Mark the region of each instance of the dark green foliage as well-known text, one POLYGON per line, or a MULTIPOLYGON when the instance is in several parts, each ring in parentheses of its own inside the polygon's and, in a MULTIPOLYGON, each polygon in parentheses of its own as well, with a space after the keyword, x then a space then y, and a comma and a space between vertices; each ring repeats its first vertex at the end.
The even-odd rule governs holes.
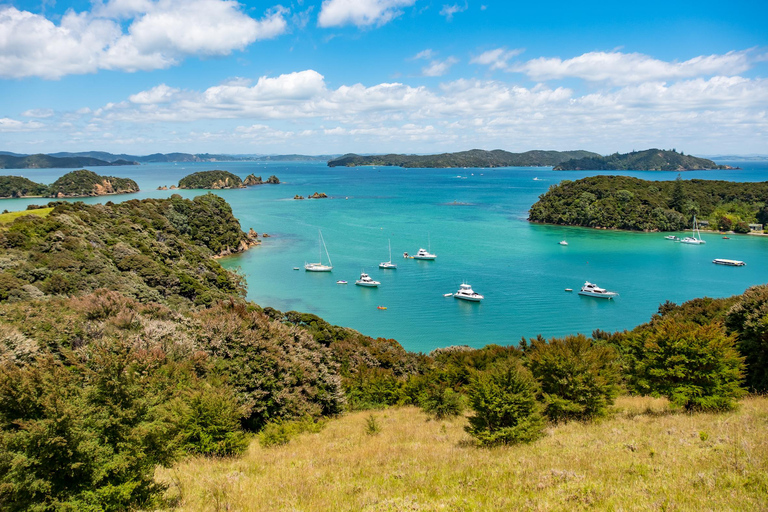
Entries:
POLYGON ((456 392, 451 388, 444 384, 433 384, 426 387, 420 397, 419 402, 422 409, 427 413, 432 415, 438 420, 461 415, 464 410, 464 401, 462 395, 456 392))
POLYGON ((381 427, 376 418, 373 414, 370 414, 366 420, 366 427, 365 431, 368 436, 378 435, 381 431, 381 427))
POLYGON ((465 428, 481 445, 488 446, 529 442, 541 436, 544 423, 540 405, 535 398, 540 392, 540 388, 535 378, 518 360, 511 360, 505 363, 500 363, 476 375, 468 389, 470 407, 474 410, 474 415, 469 417, 469 425, 465 428))
POLYGON ((529 210, 529 220, 543 223, 651 231, 679 231, 691 229, 694 213, 700 220, 708 219, 714 227, 725 212, 737 221, 752 222, 768 196, 768 182, 756 183, 740 183, 710 180, 676 180, 671 182, 647 181, 625 176, 593 176, 574 181, 564 180, 559 184, 552 186, 529 210))
POLYGON ((48 187, 47 195, 50 197, 76 197, 93 196, 116 193, 123 193, 138 192, 139 188, 135 181, 127 178, 120 178, 108 176, 101 176, 91 171, 83 169, 70 172, 61 177, 48 187))
POLYGON ((643 151, 621 154, 617 153, 606 156, 593 156, 569 160, 554 167, 554 170, 631 170, 664 171, 720 169, 727 169, 729 166, 717 165, 711 160, 684 155, 673 150, 671 151, 655 149, 649 149, 643 151))
POLYGON ((55 157, 50 155, 40 154, 34 155, 22 156, 0 155, 0 169, 23 169, 28 168, 32 169, 49 168, 69 168, 120 165, 135 165, 135 162, 118 161, 110 162, 95 158, 81 156, 65 157, 55 157))
POLYGON ((209 171, 202 171, 191 174, 181 179, 179 183, 178 187, 182 189, 218 189, 241 188, 244 186, 241 178, 227 171, 217 170, 211 170, 209 171))
POLYGON ((23 177, 9 176, 0 176, 0 198, 36 196, 42 196, 46 194, 48 187, 42 184, 35 183, 28 179, 23 177))
POLYGON ((363 166, 367 165, 394 166, 410 168, 484 167, 535 166, 552 166, 573 158, 592 157, 599 157, 598 154, 585 151, 567 151, 563 152, 535 150, 522 153, 512 153, 501 150, 486 151, 477 149, 467 151, 430 155, 412 155, 396 154, 365 156, 350 154, 328 161, 328 167, 345 166, 363 166))
POLYGON ((542 339, 532 339, 529 348, 525 351, 526 364, 542 386, 542 398, 547 416, 553 421, 570 420, 583 420, 603 415, 618 394, 619 373, 618 368, 618 355, 612 347, 598 343, 581 335, 553 338, 547 342, 542 339))
POLYGON ((742 296, 738 297, 735 303, 728 311, 725 322, 726 327, 737 336, 739 352, 745 357, 747 386, 753 391, 764 392, 768 390, 768 284, 749 288, 742 296))
POLYGON ((625 356, 628 360, 629 384, 638 393, 666 396, 671 402, 688 410, 716 411, 731 409, 735 404, 735 400, 744 393, 740 385, 743 376, 744 358, 738 354, 732 337, 726 335, 720 323, 699 324, 683 321, 671 317, 659 319, 628 334, 623 342, 625 346, 625 356))

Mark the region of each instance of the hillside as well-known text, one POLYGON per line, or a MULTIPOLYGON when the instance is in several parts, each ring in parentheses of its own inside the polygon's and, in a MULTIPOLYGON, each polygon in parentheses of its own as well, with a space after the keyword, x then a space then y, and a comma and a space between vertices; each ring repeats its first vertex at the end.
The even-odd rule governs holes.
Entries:
POLYGON ((40 154, 35 155, 21 156, 0 155, 0 168, 5 169, 32 169, 55 168, 73 168, 91 166, 106 166, 129 165, 136 165, 135 161, 119 160, 111 162, 94 158, 81 156, 65 157, 60 158, 48 155, 40 154))
POLYGON ((48 187, 44 185, 33 182, 27 178, 14 176, 0 176, 0 198, 8 198, 31 197, 42 196, 46 194, 48 187))
POLYGON ((140 190, 136 182, 131 179, 107 176, 101 176, 91 171, 84 169, 70 172, 61 177, 48 187, 47 196, 56 198, 71 197, 81 197, 138 192, 140 190))
POLYGON ((746 224, 755 222, 768 224, 768 182, 756 183, 744 183, 710 180, 647 181, 625 176, 593 176, 574 181, 566 180, 551 187, 529 210, 529 221, 554 224, 648 231, 679 231, 691 228, 693 213, 700 220, 708 220, 712 229, 750 231, 746 224))
POLYGON ((245 186, 241 178, 227 171, 219 170, 211 170, 209 171, 202 171, 191 174, 183 178, 179 181, 178 188, 183 189, 221 189, 242 188, 245 186))
POLYGON ((710 160, 687 155, 671 150, 648 149, 643 151, 621 154, 617 153, 606 156, 592 156, 575 158, 555 165, 554 170, 627 170, 650 171, 678 171, 724 169, 733 169, 729 166, 719 165, 710 160))
POLYGON ((350 154, 328 161, 328 167, 345 166, 396 166, 408 168, 441 168, 464 167, 482 167, 487 168, 521 166, 553 166, 572 158, 596 157, 600 155, 584 151, 568 151, 564 152, 535 150, 522 153, 512 153, 501 150, 495 150, 489 151, 474 149, 469 151, 431 155, 410 155, 398 154, 363 156, 350 154))

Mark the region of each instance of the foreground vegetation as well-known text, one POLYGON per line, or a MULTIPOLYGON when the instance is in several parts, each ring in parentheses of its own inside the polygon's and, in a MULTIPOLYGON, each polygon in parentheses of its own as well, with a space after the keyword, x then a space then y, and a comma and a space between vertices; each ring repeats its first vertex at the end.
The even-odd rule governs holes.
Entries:
POLYGON ((0 227, 0 459, 0 501, 7 510, 120 510, 169 506, 224 509, 289 505, 323 509, 469 508, 614 506, 632 500, 660 507, 694 507, 706 498, 731 509, 735 503, 758 504, 765 493, 765 442, 755 434, 768 415, 761 398, 738 402, 746 392, 768 390, 768 285, 753 287, 738 297, 663 304, 649 322, 625 332, 521 340, 518 346, 448 347, 427 355, 407 352, 394 340, 374 339, 309 314, 265 308, 245 301, 242 278, 222 268, 213 257, 249 241, 224 199, 208 193, 191 201, 177 197, 99 205, 56 202, 47 216, 26 215, 0 227), (627 403, 626 394, 665 397, 666 402, 647 413, 639 401, 617 416, 613 404, 627 403), (313 457, 297 449, 313 445, 313 457), (700 467, 695 478, 681 472, 700 467), (345 411, 366 411, 336 419, 345 411), (608 460, 595 465, 595 453, 608 460))
POLYGON ((54 198, 99 196, 103 195, 138 192, 140 187, 132 179, 107 176, 101 176, 91 171, 82 169, 67 173, 50 185, 39 184, 22 177, 10 176, 0 176, 0 198, 36 197, 41 196, 54 198))
POLYGON ((372 413, 381 430, 375 435, 366 434, 370 412, 356 412, 329 423, 322 432, 303 434, 284 446, 264 448, 254 441, 240 459, 192 458, 157 473, 158 480, 167 484, 166 502, 183 511, 224 510, 383 511, 414 510, 764 510, 768 505, 768 440, 764 435, 768 412, 768 398, 743 399, 738 411, 720 414, 685 414, 672 411, 664 400, 636 397, 619 397, 610 418, 591 424, 576 422, 552 425, 535 444, 478 450, 464 429, 467 419, 460 417, 436 422, 415 407, 393 408, 372 413))
POLYGON ((440 168, 463 167, 483 167, 487 168, 517 166, 552 166, 573 158, 600 157, 595 153, 580 150, 576 151, 549 151, 535 150, 522 153, 512 153, 502 150, 495 150, 489 151, 474 149, 468 151, 430 155, 412 155, 396 154, 364 156, 353 154, 348 154, 328 161, 328 167, 345 166, 398 166, 408 168, 440 168))
POLYGON ((554 166, 554 170, 631 170, 654 171, 678 171, 724 169, 731 169, 731 167, 717 164, 711 160, 685 155, 674 150, 649 149, 642 151, 634 151, 630 153, 622 154, 617 153, 606 156, 595 156, 577 157, 554 166))
POLYGON ((743 233, 749 232, 748 224, 755 222, 768 225, 768 182, 754 183, 741 183, 711 180, 700 180, 648 181, 626 176, 593 176, 574 181, 565 180, 551 187, 529 210, 529 220, 543 223, 648 231, 677 231, 690 229, 694 215, 700 220, 709 220, 710 228, 743 233))

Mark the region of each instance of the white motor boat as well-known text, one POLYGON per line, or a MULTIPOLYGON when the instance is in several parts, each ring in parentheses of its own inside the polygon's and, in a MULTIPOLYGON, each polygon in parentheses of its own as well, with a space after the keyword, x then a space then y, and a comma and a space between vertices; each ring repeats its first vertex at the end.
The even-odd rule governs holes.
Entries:
POLYGON ((319 261, 315 263, 305 263, 304 267, 306 271, 315 272, 331 272, 333 267, 326 247, 321 233, 319 230, 319 261), (326 254, 328 261, 328 265, 324 265, 321 258, 323 249, 325 249, 326 254))
POLYGON ((668 240, 674 240, 672 241, 678 240, 678 237, 675 235, 668 235, 664 237, 664 238, 668 240))
POLYGON ((379 268, 386 269, 396 269, 397 265, 393 263, 392 264, 391 255, 391 242, 388 241, 389 247, 389 260, 386 262, 382 262, 379 264, 379 268))
POLYGON ((484 296, 478 293, 474 292, 470 285, 465 283, 460 285, 460 289, 453 295, 455 298, 474 302, 478 302, 484 299, 484 296))
POLYGON ((703 244, 707 243, 701 238, 697 225, 696 218, 694 214, 693 221, 693 228, 691 237, 685 237, 679 240, 682 243, 696 245, 703 244))
POLYGON ((569 243, 565 240, 563 240, 559 242, 559 245, 567 246, 568 244, 569 243))
POLYGON ((413 259, 426 260, 433 260, 437 257, 436 256, 435 254, 432 254, 426 250, 422 248, 420 248, 416 255, 412 256, 413 259))
POLYGON ((578 291, 579 295, 611 299, 612 298, 618 296, 618 293, 609 291, 605 289, 601 288, 594 284, 587 281, 581 288, 579 292, 578 291))
POLYGON ((355 281, 355 284, 359 286, 370 287, 376 287, 381 284, 381 283, 372 279, 368 274, 363 272, 361 274, 359 279, 355 281))

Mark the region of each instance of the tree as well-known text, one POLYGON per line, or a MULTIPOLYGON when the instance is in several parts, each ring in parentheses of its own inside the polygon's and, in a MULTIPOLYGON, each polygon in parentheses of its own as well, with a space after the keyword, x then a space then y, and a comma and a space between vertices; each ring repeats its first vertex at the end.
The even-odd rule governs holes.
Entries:
POLYGON ((465 429, 483 445, 489 446, 501 444, 512 444, 532 441, 541 436, 544 423, 540 405, 535 398, 541 389, 531 373, 516 359, 492 366, 489 370, 477 373, 468 389, 470 405, 475 412, 469 419, 469 424, 465 429))
POLYGON ((755 391, 764 392, 768 389, 768 284, 749 288, 730 309, 727 314, 725 322, 726 327, 737 336, 739 350, 745 358, 746 366, 746 381, 749 388, 755 391))
POLYGON ((526 351, 527 365, 542 386, 542 398, 547 416, 554 421, 574 419, 581 420, 604 414, 617 395, 619 375, 617 364, 618 355, 612 347, 597 343, 581 334, 562 338, 554 338, 548 341, 532 338, 530 348, 526 351))
POLYGON ((734 338, 726 335, 721 324, 717 322, 702 325, 673 318, 662 318, 641 329, 629 334, 626 339, 629 362, 630 383, 638 393, 666 396, 672 403, 690 410, 703 410, 707 411, 726 410, 734 407, 734 400, 745 393, 740 385, 743 375, 744 360, 735 349, 734 338))

